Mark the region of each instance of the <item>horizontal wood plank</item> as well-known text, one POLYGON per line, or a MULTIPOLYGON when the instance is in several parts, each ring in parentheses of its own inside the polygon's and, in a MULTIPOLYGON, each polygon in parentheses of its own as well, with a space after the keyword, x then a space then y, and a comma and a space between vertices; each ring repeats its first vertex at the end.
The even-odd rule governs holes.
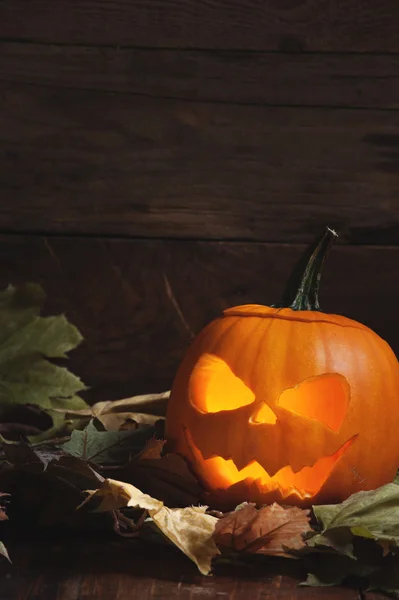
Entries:
POLYGON ((301 110, 252 106, 235 106, 132 97, 120 94, 40 88, 2 84, 0 88, 0 231, 41 232, 211 239, 245 239, 284 242, 307 242, 326 224, 338 228, 346 241, 356 243, 395 244, 399 238, 399 112, 314 109, 301 110))
POLYGON ((13 43, 2 42, 0 46, 0 81, 35 85, 126 93, 134 95, 210 102, 294 106, 353 107, 399 109, 399 63, 395 55, 335 54, 328 56, 317 54, 294 54, 228 51, 204 51, 140 50, 112 47, 107 48, 13 43))
MULTIPOLYGON (((0 288, 12 283, 35 281, 42 284, 48 295, 47 311, 52 313, 65 312, 84 334, 85 342, 72 354, 69 364, 92 389, 89 397, 93 400, 114 399, 139 393, 163 391, 170 388, 176 369, 189 343, 207 322, 220 315, 224 308, 248 302, 270 304, 278 300, 289 272, 303 250, 303 245, 247 243, 193 242, 142 240, 90 239, 76 237, 0 236, 0 288)), ((321 303, 323 310, 346 315, 368 325, 389 342, 399 356, 399 324, 395 316, 399 302, 399 247, 352 247, 338 243, 329 257, 322 284, 321 303)))
POLYGON ((244 49, 296 51, 322 51, 399 52, 399 39, 397 32, 399 6, 396 0, 265 0, 139 0, 80 0, 76 2, 64 0, 2 0, 0 4, 0 39, 35 40, 50 43, 69 43, 124 45, 150 47, 244 49))
MULTIPOLYGON (((104 600, 129 600, 134 597, 143 600, 196 600, 245 600, 249 598, 259 600, 358 600, 360 594, 356 589, 342 588, 316 588, 298 587, 298 580, 273 572, 273 568, 265 564, 257 573, 235 566, 217 568, 215 575, 210 577, 201 576, 193 563, 177 550, 160 545, 127 540, 105 540, 98 536, 87 536, 83 539, 65 539, 65 532, 62 539, 49 542, 39 540, 34 543, 26 541, 9 543, 9 548, 14 564, 3 561, 0 565, 2 584, 0 591, 0 600, 8 600, 16 598, 35 600, 104 600)), ((384 600, 384 595, 367 593, 361 596, 366 600, 384 600)))

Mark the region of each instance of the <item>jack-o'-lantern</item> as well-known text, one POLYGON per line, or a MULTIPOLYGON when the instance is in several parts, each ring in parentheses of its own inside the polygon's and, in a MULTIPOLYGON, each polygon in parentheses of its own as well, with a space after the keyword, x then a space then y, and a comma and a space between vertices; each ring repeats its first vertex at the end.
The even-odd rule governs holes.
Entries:
POLYGON ((205 328, 193 342, 179 368, 172 389, 166 420, 166 436, 169 448, 183 456, 208 492, 208 501, 215 507, 228 508, 246 500, 259 504, 277 502, 303 506, 323 502, 337 502, 362 489, 373 489, 392 480, 399 463, 399 364, 390 346, 368 327, 342 316, 319 312, 318 287, 323 263, 336 233, 327 228, 325 235, 309 251, 303 268, 294 272, 291 282, 297 280, 294 293, 286 293, 281 304, 273 306, 247 305, 231 308, 205 328))

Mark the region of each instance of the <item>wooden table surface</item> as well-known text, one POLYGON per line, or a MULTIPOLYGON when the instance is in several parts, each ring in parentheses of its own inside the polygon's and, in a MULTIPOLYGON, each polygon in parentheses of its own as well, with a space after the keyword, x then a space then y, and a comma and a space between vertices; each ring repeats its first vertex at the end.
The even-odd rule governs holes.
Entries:
POLYGON ((7 542, 13 564, 0 560, 0 600, 88 600, 94 598, 98 600, 126 600, 132 598, 143 600, 231 600, 306 599, 377 600, 385 597, 381 595, 370 593, 363 594, 356 589, 342 588, 318 588, 298 587, 295 579, 266 571, 255 574, 235 567, 219 567, 215 575, 206 577, 199 574, 195 566, 180 551, 142 541, 94 538, 90 535, 80 539, 60 539, 56 541, 41 540, 35 533, 28 539, 7 542))

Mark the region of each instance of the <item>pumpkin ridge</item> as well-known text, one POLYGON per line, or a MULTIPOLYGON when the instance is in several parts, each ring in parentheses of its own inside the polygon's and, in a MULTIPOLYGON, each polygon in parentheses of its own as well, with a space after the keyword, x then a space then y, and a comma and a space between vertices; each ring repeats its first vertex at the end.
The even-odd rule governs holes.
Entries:
MULTIPOLYGON (((376 335, 370 328, 363 324, 339 315, 329 315, 332 317, 345 320, 345 322, 338 322, 334 319, 325 318, 318 318, 321 313, 312 313, 311 316, 311 320, 308 318, 302 318, 296 314, 295 316, 284 315, 278 314, 282 309, 276 309, 276 312, 271 313, 261 312, 263 311, 256 312, 256 310, 242 313, 240 309, 244 309, 246 305, 243 306, 230 308, 223 311, 223 317, 237 316, 241 318, 250 317, 277 319, 311 324, 314 323, 321 323, 331 325, 336 325, 340 327, 356 329, 361 330, 376 335), (318 316, 315 319, 315 314, 318 316)), ((259 305, 259 308, 270 308, 259 305)))

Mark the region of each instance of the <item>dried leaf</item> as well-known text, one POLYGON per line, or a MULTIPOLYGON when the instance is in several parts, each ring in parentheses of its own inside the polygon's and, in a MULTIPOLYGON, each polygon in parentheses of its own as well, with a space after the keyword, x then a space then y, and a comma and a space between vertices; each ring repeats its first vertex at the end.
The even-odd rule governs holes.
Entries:
POLYGON ((148 425, 152 426, 163 417, 144 413, 132 412, 113 413, 107 413, 98 415, 97 418, 102 424, 107 431, 118 431, 137 428, 139 426, 144 425, 148 425))
POLYGON ((53 408, 47 410, 52 419, 52 427, 49 429, 34 436, 30 435, 28 440, 32 443, 36 443, 48 440, 51 440, 56 437, 63 437, 71 434, 76 429, 84 429, 84 424, 83 420, 76 419, 72 420, 65 417, 62 413, 58 412, 58 407, 65 406, 66 403, 70 409, 79 410, 86 409, 87 404, 80 396, 73 396, 66 400, 63 398, 54 398, 52 404, 53 404, 53 408))
POLYGON ((126 465, 118 476, 126 482, 145 490, 151 495, 160 499, 169 507, 182 507, 193 504, 198 504, 204 495, 204 491, 188 467, 187 463, 181 456, 174 454, 161 455, 166 441, 157 439, 153 437, 147 443, 143 450, 126 465))
POLYGON ((95 471, 83 460, 63 454, 57 449, 40 448, 36 450, 26 444, 7 444, 5 448, 8 462, 8 466, 0 471, 0 484, 1 488, 12 494, 12 502, 13 516, 17 518, 19 525, 28 526, 45 526, 61 523, 74 524, 75 521, 83 521, 83 515, 79 514, 77 519, 76 509, 82 499, 82 492, 89 487, 100 485, 104 478, 95 471))
POLYGON ((149 439, 146 444, 144 448, 136 458, 139 460, 150 459, 161 459, 164 446, 166 444, 166 440, 161 440, 154 438, 149 439))
POLYGON ((82 496, 82 492, 89 486, 95 486, 100 485, 105 479, 83 460, 70 456, 62 456, 57 460, 53 460, 49 465, 45 473, 46 479, 46 483, 43 487, 44 496, 40 515, 38 519, 40 526, 46 526, 61 523, 75 524, 75 522, 83 522, 84 515, 77 514, 76 509, 81 502, 82 496))
POLYGON ((362 588, 399 593, 399 556, 394 550, 399 544, 399 489, 396 478, 394 483, 383 486, 375 490, 358 492, 340 504, 314 506, 313 510, 321 529, 321 533, 317 533, 307 541, 307 545, 318 551, 322 551, 327 547, 336 553, 327 556, 319 552, 309 555, 309 574, 306 585, 334 585, 358 578, 362 588))
POLYGON ((84 431, 74 431, 70 440, 62 446, 63 450, 74 456, 103 465, 120 465, 120 469, 113 473, 114 476, 145 490, 150 494, 161 499, 168 507, 180 507, 198 503, 203 495, 203 490, 189 469, 186 462, 182 457, 172 454, 161 456, 165 441, 153 437, 154 429, 146 426, 134 431, 112 432, 97 431, 92 421, 84 431))
POLYGON ((202 575, 210 572, 212 558, 220 554, 212 538, 217 519, 205 512, 207 507, 189 507, 181 509, 170 509, 164 506, 163 502, 143 493, 137 488, 129 484, 107 478, 99 489, 89 492, 89 497, 83 504, 96 500, 100 502, 95 510, 101 512, 110 511, 124 507, 140 508, 147 511, 153 521, 164 535, 170 540, 197 565, 202 575))
POLYGON ((167 403, 170 396, 170 391, 165 391, 165 392, 141 395, 115 401, 100 402, 94 405, 96 416, 100 414, 119 413, 127 413, 132 412, 152 415, 165 416, 166 412, 167 403))
MULTIPOLYGON (((48 409, 44 410, 35 405, 22 404, 24 405, 10 405, 5 408, 1 416, 0 433, 4 435, 7 441, 13 440, 18 441, 25 439, 32 443, 36 443, 52 439, 56 437, 63 437, 71 434, 75 428, 82 428, 82 422, 77 419, 73 420, 66 419, 64 415, 55 411, 54 409, 48 409)), ((68 406, 76 409, 80 409, 87 406, 86 402, 78 396, 74 396, 66 399, 62 398, 52 398, 53 406, 62 406, 67 402, 68 406)))
MULTIPOLYGON (((8 518, 5 512, 4 506, 0 505, 0 521, 8 520, 8 518)), ((0 492, 0 499, 9 496, 9 494, 5 494, 0 492)), ((0 552, 1 554, 1 550, 0 552)))
POLYGON ((309 548, 313 548, 319 550, 323 547, 355 559, 353 544, 353 534, 349 529, 339 528, 339 529, 328 531, 324 534, 313 535, 310 539, 306 540, 306 544, 309 548))
POLYGON ((104 478, 88 464, 84 461, 76 457, 63 455, 56 460, 52 461, 47 470, 48 474, 53 475, 65 481, 79 489, 84 490, 88 483, 88 481, 92 482, 103 482, 104 478))
POLYGON ((25 443, 18 444, 7 444, 3 446, 3 450, 6 460, 11 464, 17 467, 21 467, 32 472, 41 473, 45 471, 50 461, 56 456, 56 452, 52 455, 42 456, 37 452, 34 451, 32 447, 25 443))
POLYGON ((132 424, 145 425, 154 425, 159 419, 163 419, 166 413, 167 402, 170 395, 170 390, 162 393, 141 395, 115 401, 106 401, 98 402, 90 408, 84 408, 81 410, 76 410, 61 408, 56 412, 62 413, 67 419, 87 420, 86 422, 94 418, 98 419, 107 431, 120 431, 132 424))
POLYGON ((390 556, 385 558, 379 569, 374 569, 372 573, 368 577, 368 582, 367 591, 378 591, 387 593, 392 595, 396 598, 398 598, 399 590, 399 554, 391 554, 390 556))
POLYGON ((379 564, 369 564, 366 562, 357 560, 344 555, 334 554, 325 555, 321 554, 312 554, 309 558, 307 565, 308 573, 307 579, 299 585, 314 586, 335 586, 344 584, 348 580, 356 581, 358 588, 364 588, 368 579, 372 577, 381 570, 379 564))
POLYGON ((384 557, 388 555, 391 552, 393 544, 392 545, 391 541, 385 540, 379 540, 377 541, 378 545, 382 548, 383 555, 384 557))
POLYGON ((16 441, 22 439, 26 439, 32 436, 34 437, 41 434, 42 430, 34 426, 28 424, 16 422, 7 422, 9 423, 0 424, 0 434, 4 435, 8 440, 12 440, 16 441))
POLYGON ((174 454, 169 454, 157 459, 133 459, 125 468, 123 474, 124 480, 145 490, 152 495, 161 499, 168 507, 182 507, 194 504, 198 504, 204 496, 204 490, 199 484, 194 475, 190 471, 186 462, 181 456, 174 454))
POLYGON ((310 517, 308 511, 295 507, 284 508, 275 503, 257 510, 254 504, 244 504, 218 521, 215 530, 214 539, 217 545, 231 550, 295 558, 289 551, 298 550, 306 546, 302 536, 311 530, 309 523, 310 517))
POLYGON ((0 556, 2 556, 8 560, 10 563, 11 561, 11 560, 9 556, 8 552, 3 542, 0 541, 0 556))
POLYGON ((29 404, 14 404, 7 406, 2 410, 0 428, 0 433, 9 439, 19 440, 30 435, 37 435, 51 428, 54 422, 48 412, 35 405, 29 404))

